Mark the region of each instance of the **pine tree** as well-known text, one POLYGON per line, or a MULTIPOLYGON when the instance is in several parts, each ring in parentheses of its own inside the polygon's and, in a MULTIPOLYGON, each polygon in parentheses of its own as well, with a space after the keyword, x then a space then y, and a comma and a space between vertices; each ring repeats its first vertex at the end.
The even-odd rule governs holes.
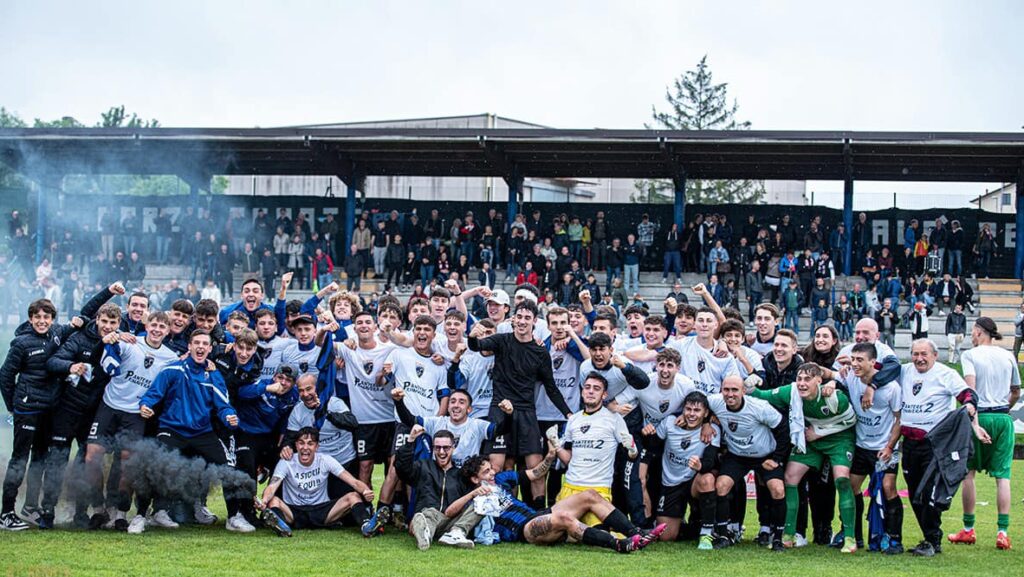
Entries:
MULTIPOLYGON (((730 106, 727 91, 727 83, 714 84, 705 54, 694 70, 687 71, 673 81, 673 86, 667 89, 665 97, 669 107, 669 112, 660 112, 652 105, 652 115, 655 125, 644 125, 649 129, 688 130, 748 130, 752 124, 748 121, 737 121, 738 104, 734 99, 730 106)), ((718 204, 748 204, 758 202, 764 195, 763 182, 751 180, 709 180, 687 179, 687 201, 693 203, 718 204)), ((674 195, 672 183, 664 180, 640 180, 635 183, 638 192, 632 196, 635 202, 672 202, 674 195)))

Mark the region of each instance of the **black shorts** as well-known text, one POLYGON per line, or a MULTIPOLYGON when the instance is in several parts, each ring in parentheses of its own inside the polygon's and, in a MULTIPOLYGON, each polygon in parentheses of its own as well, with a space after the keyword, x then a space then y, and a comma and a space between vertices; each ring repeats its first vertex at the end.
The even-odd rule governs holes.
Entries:
MULTIPOLYGON (((878 461, 877 451, 863 448, 858 446, 855 449, 850 471, 851 475, 866 476, 870 476, 875 472, 875 468, 878 461)), ((885 469, 885 474, 892 474, 894 475, 898 473, 898 462, 894 462, 891 466, 885 469)))
POLYGON ((524 521, 517 527, 516 536, 513 542, 527 543, 524 533, 526 525, 532 520, 542 516, 549 515, 552 513, 551 507, 533 512, 535 513, 524 521))
POLYGON ((93 423, 93 415, 87 414, 59 405, 54 411, 51 429, 51 444, 55 446, 64 446, 69 447, 76 440, 82 448, 87 439, 93 423))
POLYGON ((388 423, 360 424, 357 429, 354 438, 356 443, 357 459, 361 461, 372 461, 376 463, 386 463, 391 454, 395 435, 396 423, 390 422, 388 423))
POLYGON ((693 478, 678 485, 663 487, 662 492, 657 504, 656 511, 656 516, 684 519, 688 504, 691 506, 696 502, 692 495, 693 478))
POLYGON ((735 484, 740 484, 748 471, 753 470, 760 481, 766 482, 773 479, 784 480, 785 464, 781 464, 772 471, 765 470, 761 464, 771 456, 759 457, 745 457, 727 453, 720 460, 720 476, 727 476, 733 479, 735 484))
POLYGON ((109 451, 116 447, 143 437, 146 427, 146 419, 135 413, 130 413, 114 409, 105 404, 101 403, 93 420, 87 439, 89 444, 99 444, 109 451))
POLYGON ((542 432, 534 410, 516 408, 510 416, 505 413, 495 405, 491 405, 488 420, 495 424, 496 436, 490 447, 490 453, 505 454, 509 456, 516 457, 545 453, 542 442, 542 432))
POLYGON ((233 454, 229 453, 229 449, 219 437, 213 432, 202 433, 193 437, 186 437, 174 431, 167 429, 159 429, 156 438, 163 445, 178 452, 183 456, 200 458, 209 464, 220 465, 228 465, 230 460, 233 467, 233 454))
POLYGON ((408 426, 402 423, 396 423, 395 425, 392 446, 390 455, 393 456, 406 444, 410 442, 411 427, 408 426))
POLYGON ((335 498, 326 502, 315 505, 287 505, 292 512, 293 518, 291 525, 291 529, 316 528, 322 528, 330 526, 327 521, 328 516, 337 501, 335 498))

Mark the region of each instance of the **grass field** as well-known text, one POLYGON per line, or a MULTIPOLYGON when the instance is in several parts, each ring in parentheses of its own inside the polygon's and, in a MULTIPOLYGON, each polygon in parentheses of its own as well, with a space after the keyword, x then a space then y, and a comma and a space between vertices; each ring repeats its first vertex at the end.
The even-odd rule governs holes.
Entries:
MULTIPOLYGON (((650 549, 630 556, 574 545, 543 548, 518 544, 505 544, 468 551, 454 550, 437 545, 427 552, 418 552, 411 537, 392 531, 374 540, 363 539, 354 529, 297 532, 292 539, 279 539, 266 529, 251 535, 228 534, 221 523, 213 527, 187 527, 174 531, 152 529, 140 537, 121 533, 72 531, 0 533, 0 576, 123 576, 234 575, 249 577, 268 575, 405 575, 411 577, 470 575, 523 575, 566 576, 689 575, 714 572, 726 575, 774 576, 935 575, 986 577, 1020 574, 1024 550, 1023 462, 1014 464, 1013 503, 1010 534, 1016 548, 1008 553, 994 549, 996 511, 993 481, 986 477, 979 480, 977 523, 981 544, 973 546, 947 546, 938 558, 888 557, 861 551, 849 558, 831 549, 813 546, 776 555, 749 543, 723 551, 698 552, 692 542, 653 545, 650 549)), ((910 547, 921 538, 913 514, 905 500, 905 543, 910 547)), ((946 532, 960 528, 960 498, 943 518, 946 532)), ((10 447, 10 427, 0 425, 0 459, 5 459, 10 447)), ((210 506, 224 519, 224 502, 211 497, 210 506)), ((10 332, 0 330, 0 349, 6 349, 10 332)), ((747 518, 757 520, 751 502, 747 518)))

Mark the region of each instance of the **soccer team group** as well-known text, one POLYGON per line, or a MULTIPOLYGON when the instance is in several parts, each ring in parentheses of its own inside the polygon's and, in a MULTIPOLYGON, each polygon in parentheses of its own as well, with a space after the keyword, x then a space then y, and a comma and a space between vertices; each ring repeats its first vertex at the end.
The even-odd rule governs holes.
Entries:
POLYGON ((659 541, 695 540, 699 549, 725 549, 743 540, 749 472, 757 494, 757 544, 778 551, 814 542, 852 553, 864 547, 889 554, 903 553, 903 503, 895 483, 900 464, 923 541, 908 552, 933 557, 947 540, 974 543, 975 472, 994 476, 998 495, 997 548, 1009 549, 1010 470, 1014 440, 1010 410, 1021 393, 1016 359, 992 341, 1001 338, 992 319, 980 317, 972 330, 973 348, 962 355, 963 377, 939 361, 936 345, 925 338, 912 343, 910 363, 901 364, 869 317, 856 323, 855 342, 841 349, 832 327, 820 327, 801 357, 794 332, 779 328, 780 312, 770 303, 757 307, 753 333, 748 335, 737 311, 720 309, 700 284, 692 290, 704 303, 699 309, 668 297, 662 315, 631 305, 620 318, 611 307, 594 307, 586 291, 568 308, 552 307, 540 319, 536 287, 521 284, 512 295, 482 286, 462 291, 454 282, 404 304, 387 294, 368 311, 359 295, 330 284, 305 302, 287 300, 288 274, 283 276, 275 305, 264 303, 264 286, 256 279, 245 280, 240 301, 223 309, 214 301, 176 301, 165 311, 151 311, 145 294, 127 294, 119 282, 93 297, 68 324, 57 324, 55 307, 46 299, 32 302, 0 371, 3 400, 14 417, 13 447, 4 482, 0 530, 53 529, 57 504, 63 495, 78 527, 143 533, 148 527, 176 528, 183 519, 209 525, 217 520, 204 503, 210 484, 160 480, 188 458, 202 461, 223 487, 230 531, 251 532, 264 526, 286 537, 303 528, 353 526, 370 538, 393 526, 410 532, 421 550, 436 542, 457 547, 508 542, 551 544, 569 541, 630 553, 659 541), (941 514, 961 489, 965 528, 947 537, 941 532, 941 514), (373 468, 382 463, 387 471, 378 492, 372 488, 373 468), (27 478, 24 506, 16 513, 18 493, 27 478), (483 299, 479 319, 466 310, 483 299), (839 525, 832 524, 838 500, 839 525))

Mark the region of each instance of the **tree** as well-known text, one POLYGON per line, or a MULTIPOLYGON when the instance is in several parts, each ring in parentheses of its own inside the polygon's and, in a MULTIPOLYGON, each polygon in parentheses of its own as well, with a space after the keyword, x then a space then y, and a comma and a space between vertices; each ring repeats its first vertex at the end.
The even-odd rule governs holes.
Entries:
MULTIPOLYGON (((752 124, 748 121, 737 121, 738 104, 734 99, 730 106, 727 91, 727 83, 714 84, 706 54, 697 65, 696 69, 687 71, 673 81, 673 86, 667 89, 665 97, 669 107, 668 112, 660 112, 652 105, 652 115, 655 125, 644 125, 649 129, 659 128, 673 130, 748 130, 752 124)), ((694 203, 725 204, 755 203, 764 196, 763 182, 750 180, 709 180, 687 179, 687 200, 694 203)), ((640 180, 635 183, 637 191, 631 199, 635 202, 671 202, 674 196, 672 183, 664 180, 640 180)))
POLYGON ((133 112, 129 118, 126 113, 124 104, 118 107, 111 107, 107 112, 101 113, 101 121, 95 126, 106 128, 116 128, 120 127, 129 128, 154 128, 159 127, 159 122, 154 119, 147 121, 143 121, 133 112))

